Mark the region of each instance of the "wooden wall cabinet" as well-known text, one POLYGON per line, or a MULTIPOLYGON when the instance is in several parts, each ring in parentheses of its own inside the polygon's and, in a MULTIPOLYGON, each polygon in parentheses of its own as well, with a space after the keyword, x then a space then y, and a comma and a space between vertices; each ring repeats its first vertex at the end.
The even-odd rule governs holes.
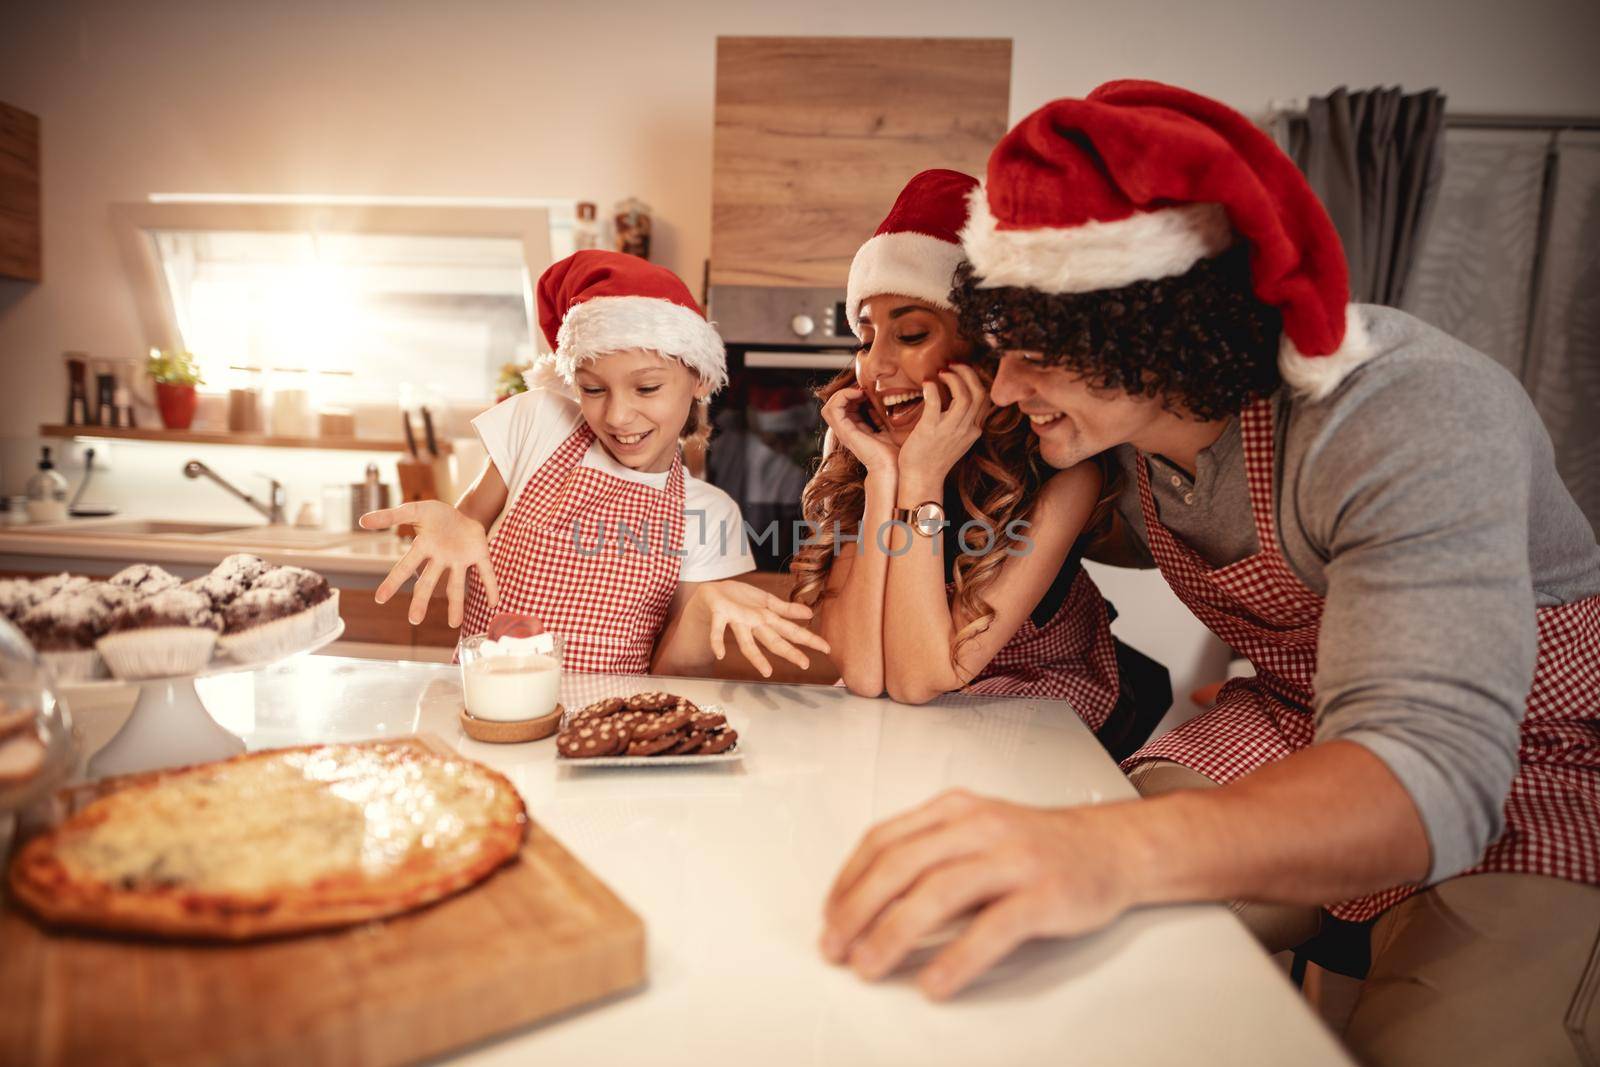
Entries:
POLYGON ((853 254, 871 235, 906 181, 921 169, 945 167, 981 176, 989 153, 1008 126, 1012 42, 1008 39, 795 37, 721 37, 717 42, 712 229, 709 282, 714 285, 844 286, 853 254))
POLYGON ((0 276, 35 282, 42 280, 42 233, 40 159, 40 125, 37 116, 0 102, 0 276))

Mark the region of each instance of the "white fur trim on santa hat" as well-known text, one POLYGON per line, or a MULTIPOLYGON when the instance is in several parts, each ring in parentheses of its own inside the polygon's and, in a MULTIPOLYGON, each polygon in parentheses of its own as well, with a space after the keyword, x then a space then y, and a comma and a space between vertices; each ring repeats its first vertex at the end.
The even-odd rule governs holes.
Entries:
POLYGON ((966 258, 970 260, 982 288, 1019 287, 1053 294, 1093 292, 1183 274, 1201 259, 1220 254, 1234 242, 1233 234, 1224 209, 1218 204, 1191 204, 1142 212, 1114 222, 1090 222, 1067 228, 1001 229, 990 210, 985 189, 980 186, 970 194, 968 221, 961 234, 966 258))
POLYGON ((630 349, 647 349, 681 361, 716 393, 728 383, 724 345, 714 326, 692 310, 664 299, 641 296, 607 296, 588 299, 570 307, 558 330, 556 352, 541 357, 527 377, 548 386, 553 378, 564 384, 570 396, 578 367, 602 355, 630 349))
POLYGON ((1301 354, 1285 332, 1280 343, 1279 367, 1282 377, 1295 391, 1310 400, 1321 400, 1330 395, 1349 373, 1372 358, 1376 353, 1370 341, 1358 305, 1346 304, 1344 336, 1337 350, 1327 355, 1309 356, 1301 354))
POLYGON ((925 234, 912 232, 877 234, 863 244, 852 261, 847 284, 847 317, 852 330, 860 337, 859 311, 862 303, 873 296, 888 294, 905 296, 946 309, 953 309, 949 296, 955 270, 965 257, 960 245, 925 234))
POLYGON ((576 401, 578 397, 575 385, 562 378, 555 366, 554 355, 541 353, 522 375, 523 381, 530 390, 541 390, 557 394, 576 401))

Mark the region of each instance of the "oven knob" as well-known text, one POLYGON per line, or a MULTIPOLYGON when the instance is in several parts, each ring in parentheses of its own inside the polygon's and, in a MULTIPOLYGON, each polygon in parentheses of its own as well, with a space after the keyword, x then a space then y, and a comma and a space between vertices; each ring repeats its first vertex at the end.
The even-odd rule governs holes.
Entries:
POLYGON ((815 323, 811 316, 802 313, 794 316, 790 323, 791 328, 796 335, 802 337, 808 336, 815 331, 815 323))

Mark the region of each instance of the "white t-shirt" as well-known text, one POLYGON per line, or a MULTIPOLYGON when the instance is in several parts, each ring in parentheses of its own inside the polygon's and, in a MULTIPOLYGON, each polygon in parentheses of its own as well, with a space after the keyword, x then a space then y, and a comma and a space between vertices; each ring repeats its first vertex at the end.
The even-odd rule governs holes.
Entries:
MULTIPOLYGON (((583 421, 575 401, 541 389, 533 389, 492 406, 473 420, 473 425, 509 490, 504 515, 514 507, 528 481, 583 421)), ((700 582, 720 580, 753 570, 755 565, 748 546, 742 516, 736 502, 724 491, 684 472, 685 514, 680 582, 700 582)), ((595 468, 618 478, 664 489, 669 474, 635 471, 617 462, 598 440, 593 441, 580 462, 582 466, 595 468)))

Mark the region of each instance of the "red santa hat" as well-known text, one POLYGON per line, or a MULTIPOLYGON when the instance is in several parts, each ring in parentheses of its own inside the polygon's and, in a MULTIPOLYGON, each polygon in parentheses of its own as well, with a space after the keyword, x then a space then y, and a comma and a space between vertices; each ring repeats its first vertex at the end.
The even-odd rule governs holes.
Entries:
POLYGON ((1218 255, 1240 238, 1249 242, 1252 288, 1258 299, 1281 310, 1284 328, 1279 361, 1284 380, 1315 399, 1328 395, 1351 370, 1373 355, 1361 321, 1349 301, 1347 263, 1334 226, 1300 171, 1272 140, 1241 114, 1197 94, 1151 81, 1124 80, 1103 84, 1084 99, 1055 100, 1027 117, 1006 135, 991 154, 984 189, 972 195, 970 217, 961 237, 981 287, 1024 287, 1047 293, 1085 293, 1183 274, 1202 258, 1218 255))
POLYGON ((851 329, 860 337, 859 309, 867 299, 884 293, 905 296, 953 311, 950 295, 954 270, 964 258, 959 231, 967 221, 968 197, 980 184, 974 177, 950 170, 933 169, 920 172, 910 180, 873 236, 855 254, 848 277, 846 311, 851 329))
POLYGON ((632 255, 602 250, 582 250, 554 264, 541 275, 537 287, 537 308, 540 326, 552 352, 541 356, 527 375, 529 384, 575 395, 575 375, 579 366, 600 356, 627 349, 648 349, 682 362, 715 392, 727 384, 725 349, 720 337, 685 285, 673 272, 632 255))

